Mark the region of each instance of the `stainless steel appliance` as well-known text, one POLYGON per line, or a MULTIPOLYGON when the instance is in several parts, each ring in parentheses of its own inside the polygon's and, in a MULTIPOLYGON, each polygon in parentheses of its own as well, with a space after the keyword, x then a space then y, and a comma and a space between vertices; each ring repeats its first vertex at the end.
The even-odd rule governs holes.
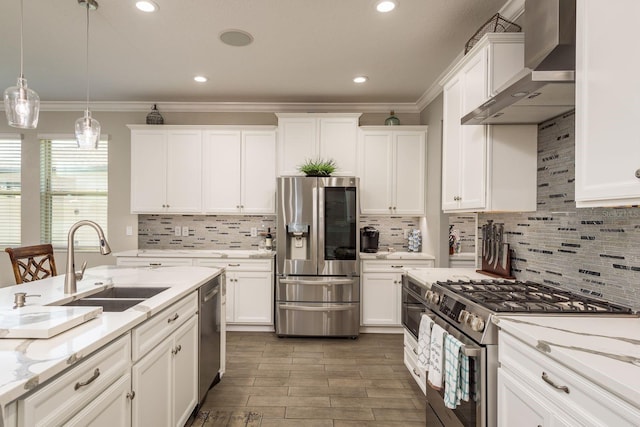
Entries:
POLYGON ((200 405, 203 402, 209 389, 219 381, 220 360, 221 350, 220 346, 221 342, 221 300, 222 288, 225 282, 224 272, 199 288, 199 384, 198 401, 200 405))
POLYGON ((360 311, 359 250, 360 246, 358 228, 359 213, 358 192, 358 177, 278 177, 278 201, 277 214, 278 236, 276 243, 277 253, 276 304, 276 333, 280 336, 346 336, 355 337, 359 334, 360 311))
POLYGON ((367 253, 377 253, 379 246, 379 231, 373 227, 367 226, 360 229, 360 233, 361 251, 367 253))
POLYGON ((469 358, 469 374, 470 396, 469 402, 463 402, 454 411, 445 407, 442 393, 427 386, 427 409, 426 417, 428 426, 461 426, 486 427, 496 425, 497 397, 498 329, 492 322, 492 317, 497 314, 539 314, 560 315, 585 314, 604 315, 633 315, 632 311, 628 308, 536 283, 502 280, 438 281, 429 288, 405 275, 403 279, 402 298, 402 319, 404 327, 417 338, 421 316, 424 312, 448 332, 464 344, 465 352, 469 358))

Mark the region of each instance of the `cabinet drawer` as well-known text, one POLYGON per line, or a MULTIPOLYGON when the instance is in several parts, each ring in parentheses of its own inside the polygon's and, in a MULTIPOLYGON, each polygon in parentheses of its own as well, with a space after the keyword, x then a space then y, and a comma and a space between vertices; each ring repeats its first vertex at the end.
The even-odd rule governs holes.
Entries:
POLYGON ((130 368, 131 336, 127 334, 106 346, 54 380, 27 397, 18 401, 18 417, 20 426, 49 426, 62 424, 99 395, 117 379, 127 372, 130 368))
POLYGON ((134 362, 138 360, 149 351, 168 336, 198 311, 198 303, 197 292, 194 292, 151 318, 139 326, 133 329, 132 334, 132 358, 134 362))
POLYGON ((367 260, 362 262, 362 273, 371 272, 395 272, 402 273, 404 269, 411 268, 429 268, 434 266, 434 260, 367 260))
POLYGON ((126 257, 117 257, 117 266, 140 267, 150 267, 173 266, 190 266, 194 264, 191 258, 155 258, 133 257, 130 258, 126 257))
POLYGON ((262 259, 258 260, 254 259, 241 259, 219 258, 213 259, 196 259, 195 264, 198 266, 224 268, 229 272, 238 271, 272 271, 272 259, 262 259))
POLYGON ((640 426, 640 410, 634 408, 614 395, 552 359, 508 334, 500 332, 499 358, 501 367, 524 379, 536 391, 569 414, 587 425, 608 426, 640 426))

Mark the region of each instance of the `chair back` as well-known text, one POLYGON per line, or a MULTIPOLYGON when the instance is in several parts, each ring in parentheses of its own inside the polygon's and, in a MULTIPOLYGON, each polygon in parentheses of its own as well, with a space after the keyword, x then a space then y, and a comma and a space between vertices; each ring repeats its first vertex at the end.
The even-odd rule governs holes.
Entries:
POLYGON ((4 249, 9 255, 11 261, 16 282, 16 284, 37 280, 57 275, 57 271, 54 256, 52 244, 43 244, 37 245, 4 249))

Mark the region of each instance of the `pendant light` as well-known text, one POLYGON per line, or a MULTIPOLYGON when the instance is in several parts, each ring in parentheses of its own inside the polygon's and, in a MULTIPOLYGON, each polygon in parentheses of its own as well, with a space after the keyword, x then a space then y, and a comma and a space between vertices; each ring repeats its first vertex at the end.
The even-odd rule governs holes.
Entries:
POLYGON ((83 149, 97 149, 100 136, 100 123, 96 120, 92 118, 89 109, 89 11, 98 9, 98 4, 96 0, 78 0, 78 4, 86 8, 86 108, 84 116, 76 120, 75 125, 75 132, 78 148, 83 149))
POLYGON ((39 116, 40 99, 37 93, 27 87, 27 81, 24 77, 23 70, 23 0, 20 0, 20 76, 17 80, 17 86, 8 87, 4 92, 4 106, 8 124, 13 127, 27 129, 31 129, 36 128, 39 116))

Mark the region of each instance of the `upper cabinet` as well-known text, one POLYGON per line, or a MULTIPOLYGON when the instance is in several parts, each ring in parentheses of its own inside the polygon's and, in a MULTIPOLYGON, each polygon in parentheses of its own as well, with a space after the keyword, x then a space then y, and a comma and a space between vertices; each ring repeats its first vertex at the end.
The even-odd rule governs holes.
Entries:
POLYGON ((360 128, 360 135, 358 147, 360 162, 359 168, 360 172, 361 210, 362 214, 385 215, 410 215, 421 216, 425 214, 426 180, 426 126, 365 126, 360 128))
POLYGON ((163 126, 129 125, 131 132, 131 213, 179 213, 188 214, 209 213, 232 214, 275 214, 275 180, 276 132, 274 126, 163 126))
POLYGON ((640 66, 640 58, 633 53, 638 49, 633 36, 622 37, 601 24, 615 19, 616 28, 634 28, 640 15, 640 2, 633 0, 618 0, 614 7, 608 2, 578 0, 576 6, 576 23, 577 27, 576 48, 576 164, 575 198, 577 207, 640 205, 640 140, 636 127, 640 113, 638 70, 640 66))
POLYGON ((131 213, 197 213, 202 211, 202 165, 200 161, 202 146, 202 131, 195 129, 153 129, 147 128, 132 128, 131 133, 131 213))
POLYGON ((463 58, 441 82, 443 89, 443 140, 442 209, 446 212, 511 211, 532 211, 536 209, 537 125, 461 125, 461 118, 490 98, 498 88, 523 68, 523 35, 519 33, 489 33, 463 58))
POLYGON ((279 176, 292 175, 300 175, 298 168, 305 160, 318 158, 335 160, 337 169, 334 175, 343 176, 354 176, 358 175, 357 166, 357 139, 360 113, 278 113, 278 165, 277 172, 279 176))
POLYGON ((261 130, 222 129, 205 131, 203 144, 204 182, 204 213, 237 214, 275 214, 276 170, 276 133, 272 126, 261 130))

